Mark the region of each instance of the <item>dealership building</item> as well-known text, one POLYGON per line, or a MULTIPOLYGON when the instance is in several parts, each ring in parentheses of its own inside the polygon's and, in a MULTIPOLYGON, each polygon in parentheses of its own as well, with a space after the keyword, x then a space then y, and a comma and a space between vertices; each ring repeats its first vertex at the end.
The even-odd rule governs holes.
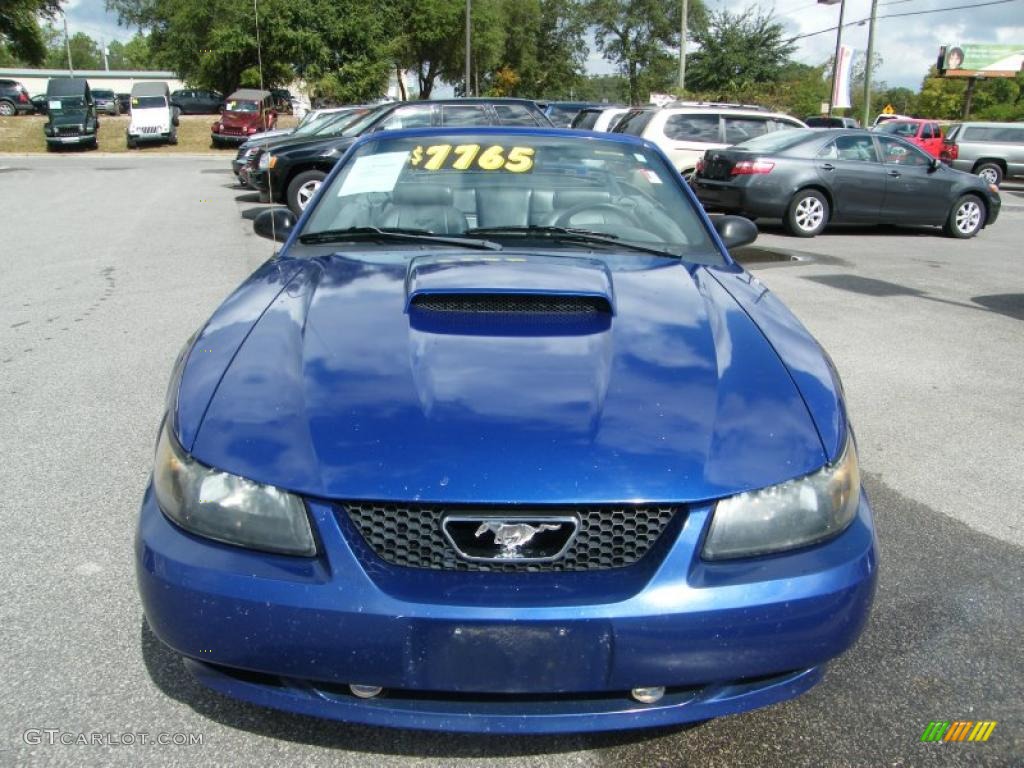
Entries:
MULTIPOLYGON (((111 90, 117 93, 129 93, 135 83, 161 81, 166 82, 172 91, 183 88, 183 81, 172 71, 95 70, 75 70, 72 76, 86 79, 92 89, 111 90)), ((45 94, 48 80, 52 78, 62 78, 71 76, 69 69, 0 68, 0 79, 13 79, 22 83, 31 95, 45 94)))

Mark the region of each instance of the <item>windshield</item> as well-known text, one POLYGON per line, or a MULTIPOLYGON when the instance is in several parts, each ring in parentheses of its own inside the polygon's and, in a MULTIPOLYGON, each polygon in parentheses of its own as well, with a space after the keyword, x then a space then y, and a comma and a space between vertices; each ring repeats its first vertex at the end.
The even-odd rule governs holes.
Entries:
POLYGON ((340 134, 341 136, 348 137, 358 136, 374 122, 379 116, 383 108, 377 108, 369 111, 351 122, 340 134))
POLYGON ((113 91, 103 90, 93 90, 92 92, 94 99, 102 99, 106 100, 115 98, 115 95, 113 91))
POLYGON ((788 149, 801 143, 810 137, 822 135, 811 129, 800 129, 794 128, 767 133, 735 145, 734 149, 756 152, 778 152, 788 149))
POLYGON ((232 100, 225 103, 225 111, 232 112, 254 113, 259 111, 259 105, 257 101, 241 100, 232 100))
POLYGON ((919 125, 916 123, 893 121, 889 121, 880 125, 877 129, 877 132, 895 135, 908 138, 914 138, 917 134, 919 125))
POLYGON ((144 96, 142 97, 132 97, 131 102, 132 108, 136 110, 141 109, 145 109, 166 108, 167 104, 163 96, 144 96))
POLYGON ((368 114, 369 110, 347 110, 343 113, 329 115, 328 119, 318 124, 313 133, 320 136, 349 135, 345 131, 350 124, 359 120, 364 116, 368 114))
POLYGON ((86 111, 86 105, 84 97, 78 96, 72 96, 56 99, 48 99, 48 111, 51 113, 80 113, 86 111))
POLYGON ((458 238, 485 238, 507 247, 530 238, 544 239, 545 248, 580 248, 629 252, 632 243, 644 250, 703 263, 723 263, 711 242, 698 212, 683 191, 677 174, 656 154, 646 148, 619 141, 543 136, 528 132, 486 133, 455 132, 408 138, 381 138, 359 148, 324 191, 301 234, 307 243, 317 234, 361 228, 427 233, 458 238))

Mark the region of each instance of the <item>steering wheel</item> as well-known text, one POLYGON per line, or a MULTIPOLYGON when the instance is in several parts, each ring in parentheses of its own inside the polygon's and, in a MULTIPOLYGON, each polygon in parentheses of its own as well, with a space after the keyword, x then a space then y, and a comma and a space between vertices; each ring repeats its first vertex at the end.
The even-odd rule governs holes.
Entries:
POLYGON ((559 215, 555 221, 553 226, 569 227, 573 218, 582 213, 589 212, 604 214, 604 219, 602 223, 643 229, 641 224, 633 214, 610 203, 584 203, 573 207, 559 215))

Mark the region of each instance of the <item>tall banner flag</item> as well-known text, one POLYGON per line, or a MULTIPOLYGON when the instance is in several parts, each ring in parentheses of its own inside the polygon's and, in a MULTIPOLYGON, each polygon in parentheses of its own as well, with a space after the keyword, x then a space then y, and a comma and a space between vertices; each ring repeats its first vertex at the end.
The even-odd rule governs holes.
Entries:
POLYGON ((851 98, 850 93, 852 61, 854 48, 842 44, 839 48, 839 53, 832 97, 832 104, 835 109, 851 108, 851 98))

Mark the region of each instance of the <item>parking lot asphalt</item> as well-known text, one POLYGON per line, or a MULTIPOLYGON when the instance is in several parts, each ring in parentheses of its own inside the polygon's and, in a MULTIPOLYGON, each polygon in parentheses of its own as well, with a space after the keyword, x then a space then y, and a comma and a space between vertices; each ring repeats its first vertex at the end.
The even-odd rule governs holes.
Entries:
POLYGON ((924 230, 846 227, 809 241, 789 238, 771 221, 746 256, 758 278, 782 297, 831 353, 844 379, 882 549, 879 591, 868 628, 856 648, 833 664, 821 685, 791 703, 686 729, 557 738, 467 736, 379 730, 293 716, 235 702, 201 688, 145 627, 133 579, 132 538, 171 365, 182 343, 222 300, 275 246, 250 232, 257 196, 233 186, 228 154, 215 158, 65 156, 0 158, 0 199, 5 235, 0 253, 0 513, 4 550, 0 560, 0 765, 333 765, 672 766, 1021 765, 1024 760, 1024 658, 1019 643, 1024 620, 1024 428, 1024 256, 1024 195, 1007 190, 1008 208, 994 228, 965 243, 924 230), (997 720, 988 743, 923 744, 918 739, 930 720, 997 720), (197 746, 117 745, 127 734, 202 734, 197 746))

